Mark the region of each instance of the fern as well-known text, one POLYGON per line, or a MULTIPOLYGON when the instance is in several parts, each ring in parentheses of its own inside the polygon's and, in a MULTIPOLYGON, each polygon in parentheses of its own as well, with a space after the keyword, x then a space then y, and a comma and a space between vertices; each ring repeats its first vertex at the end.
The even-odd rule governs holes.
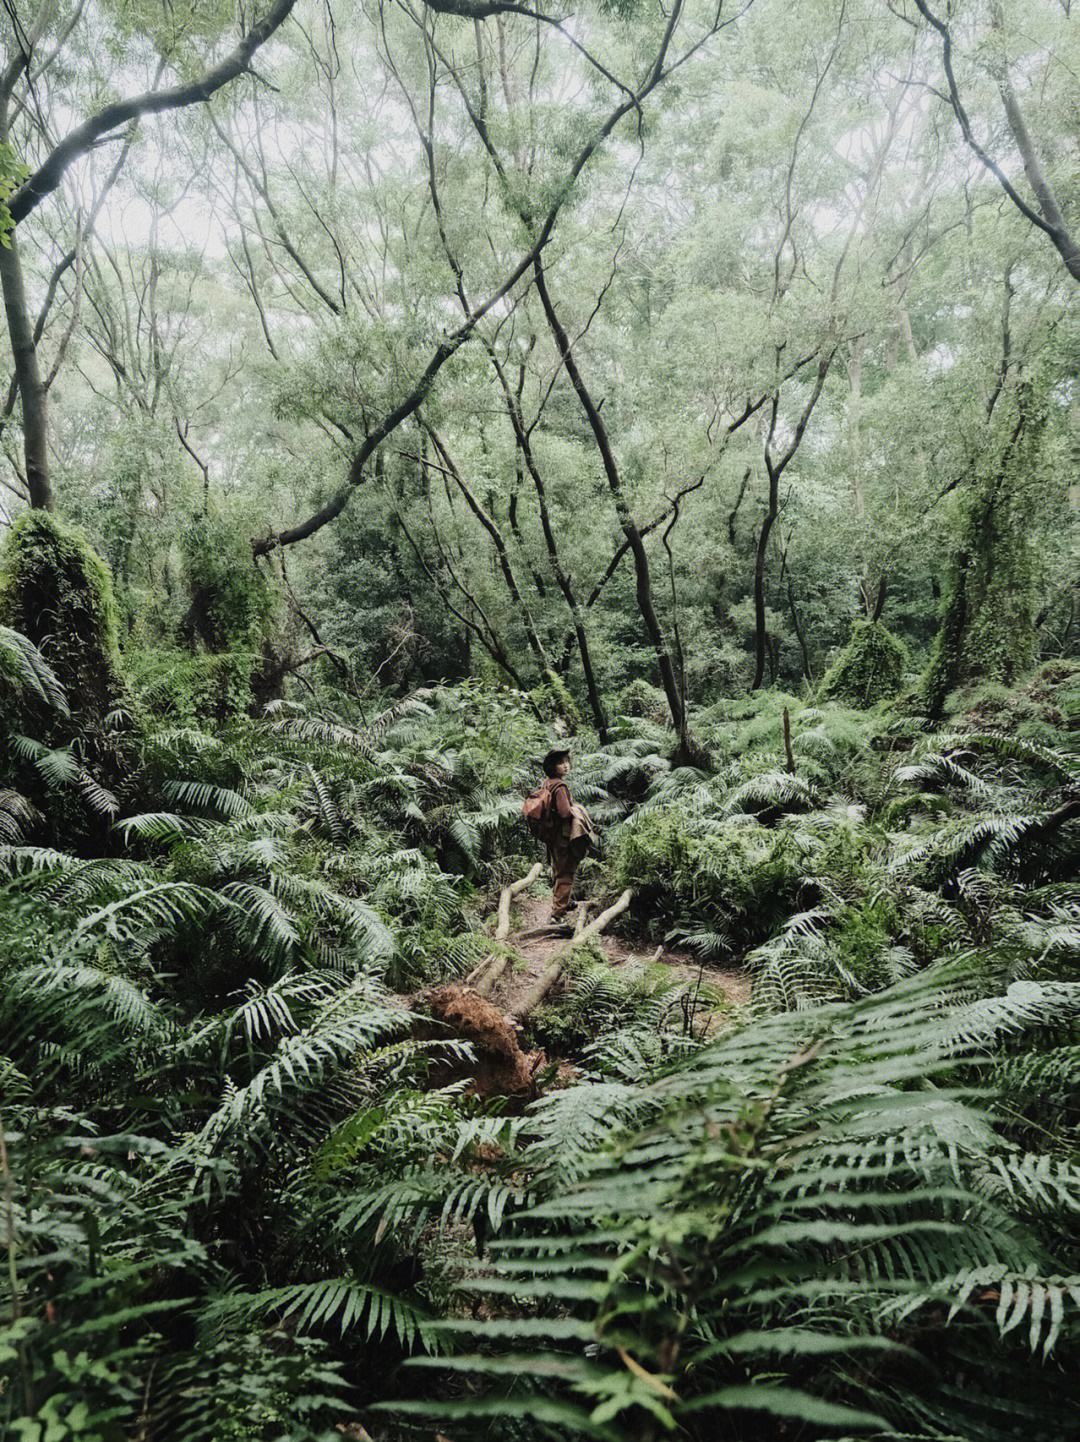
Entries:
POLYGON ((28 831, 41 819, 40 814, 32 804, 18 792, 10 789, 0 788, 0 843, 6 847, 14 845, 23 840, 28 831))
POLYGON ((252 816, 252 808, 249 801, 237 791, 198 781, 171 781, 165 787, 166 794, 171 800, 183 806, 189 806, 218 817, 243 820, 252 816))
MULTIPOLYGON (((923 1397, 900 1387, 878 1397, 879 1415, 870 1423, 846 1359, 855 1352, 888 1349, 895 1320, 947 1299, 954 1321, 967 1312, 977 1285, 1007 1287, 997 1329, 1004 1337, 1023 1324, 1029 1346, 1048 1352, 1067 1326, 1074 1278, 1010 1261, 1024 1245, 994 1205, 954 1172, 947 1147, 916 1145, 935 1120, 924 1089, 932 1079, 938 1134, 965 1138, 968 1168, 994 1136, 962 1090, 950 1086, 941 1012, 951 992, 961 999, 968 975, 961 967, 950 976, 920 977, 851 1008, 830 1007, 767 1021, 708 1047, 645 1092, 646 1113, 633 1106, 628 1124, 608 1123, 598 1149, 564 1176, 554 1172, 547 1198, 517 1220, 513 1235, 495 1244, 497 1268, 470 1281, 495 1307, 514 1296, 516 1314, 494 1321, 454 1322, 451 1331, 471 1334, 485 1349, 453 1363, 473 1375, 479 1401, 461 1400, 459 1417, 512 1416, 553 1395, 546 1378, 557 1379, 560 1423, 569 1434, 594 1435, 601 1413, 624 1430, 655 1407, 630 1380, 658 1379, 668 1420, 693 1436, 713 1436, 731 1411, 790 1416, 811 1427, 872 1425, 895 1434, 918 1429, 923 1397), (523 1376, 514 1349, 530 1348, 534 1360, 523 1376), (813 1372, 799 1371, 802 1357, 814 1359, 813 1372)), ((921 1372, 943 1426, 959 1431, 974 1388, 980 1407, 994 1411, 996 1393, 973 1378, 961 1404, 921 1372)), ((557 1104, 584 1117, 607 1117, 617 1100, 605 1086, 589 1108, 586 1085, 557 1104)), ((408 1403, 408 1413, 446 1417, 445 1405, 408 1403)))
POLYGON ((775 770, 758 773, 736 787, 725 797, 723 807, 725 815, 733 815, 740 812, 758 812, 774 808, 785 809, 795 806, 809 807, 813 805, 816 793, 811 783, 801 776, 775 770))
POLYGON ((322 1327, 335 1327, 341 1335, 355 1329, 369 1339, 380 1339, 392 1333, 403 1346, 411 1348, 416 1343, 430 1351, 437 1343, 430 1317, 398 1297, 349 1277, 330 1280, 295 1284, 251 1294, 231 1293, 208 1308, 208 1319, 212 1326, 220 1322, 234 1325, 239 1320, 276 1316, 288 1322, 302 1333, 319 1332, 322 1327))
POLYGON ((91 809, 99 815, 111 818, 119 811, 119 804, 112 792, 101 784, 78 760, 71 747, 51 748, 31 737, 19 735, 12 738, 12 745, 17 755, 31 762, 50 791, 77 790, 83 797, 91 809))
POLYGON ((65 692, 55 673, 37 648, 26 636, 6 626, 0 625, 0 667, 6 680, 35 696, 45 707, 66 717, 69 711, 65 692))

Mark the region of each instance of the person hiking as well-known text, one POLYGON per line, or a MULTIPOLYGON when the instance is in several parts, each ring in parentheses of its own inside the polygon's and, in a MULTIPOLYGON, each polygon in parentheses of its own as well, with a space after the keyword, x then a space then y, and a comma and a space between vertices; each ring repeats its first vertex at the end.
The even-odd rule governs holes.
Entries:
POLYGON ((574 802, 566 779, 571 769, 570 752, 564 748, 552 748, 541 761, 546 780, 526 800, 523 810, 531 830, 546 845, 552 872, 553 890, 552 923, 561 924, 569 911, 576 871, 593 842, 595 835, 590 818, 583 808, 574 802))

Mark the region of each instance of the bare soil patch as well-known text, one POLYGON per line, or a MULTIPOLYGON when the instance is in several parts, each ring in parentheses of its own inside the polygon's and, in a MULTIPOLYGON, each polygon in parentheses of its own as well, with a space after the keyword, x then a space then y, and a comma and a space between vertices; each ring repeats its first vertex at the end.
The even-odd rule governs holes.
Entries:
MULTIPOLYGON (((545 970, 554 952, 566 943, 566 936, 546 934, 532 935, 528 933, 545 926, 550 914, 549 896, 525 894, 516 904, 509 941, 524 963, 507 968, 492 995, 492 1000, 502 1009, 512 1013, 545 970)), ((623 967, 635 961, 653 961, 666 966, 677 974, 681 983, 714 990, 733 1006, 743 1005, 750 999, 750 980, 741 969, 705 966, 684 949, 652 946, 645 942, 611 933, 604 933, 592 941, 613 967, 623 967)))

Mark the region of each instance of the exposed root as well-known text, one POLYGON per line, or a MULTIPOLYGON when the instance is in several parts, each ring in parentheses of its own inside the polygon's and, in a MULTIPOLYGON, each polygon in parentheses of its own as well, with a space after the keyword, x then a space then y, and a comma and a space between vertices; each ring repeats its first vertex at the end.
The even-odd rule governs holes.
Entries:
POLYGON ((471 1068, 473 1088, 478 1096, 527 1096, 535 1093, 535 1076, 547 1059, 543 1051, 523 1052, 514 1023, 491 1002, 474 990, 456 983, 427 992, 422 999, 432 1018, 450 1029, 455 1035, 472 1044, 476 1058, 475 1067, 471 1068))

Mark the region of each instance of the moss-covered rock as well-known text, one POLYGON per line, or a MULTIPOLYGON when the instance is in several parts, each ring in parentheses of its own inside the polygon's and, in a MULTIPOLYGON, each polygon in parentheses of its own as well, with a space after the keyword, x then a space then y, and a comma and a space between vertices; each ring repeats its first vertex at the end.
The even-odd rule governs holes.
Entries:
POLYGON ((109 569, 80 530, 41 510, 26 511, 9 531, 0 563, 0 622, 23 634, 39 647, 64 689, 71 712, 81 728, 97 727, 123 694, 124 688, 118 638, 118 612, 109 569))
POLYGON ((845 702, 855 706, 868 708, 896 696, 902 687, 907 658, 906 649, 881 621, 862 620, 855 623, 850 640, 840 653, 822 684, 822 694, 826 699, 845 702))

